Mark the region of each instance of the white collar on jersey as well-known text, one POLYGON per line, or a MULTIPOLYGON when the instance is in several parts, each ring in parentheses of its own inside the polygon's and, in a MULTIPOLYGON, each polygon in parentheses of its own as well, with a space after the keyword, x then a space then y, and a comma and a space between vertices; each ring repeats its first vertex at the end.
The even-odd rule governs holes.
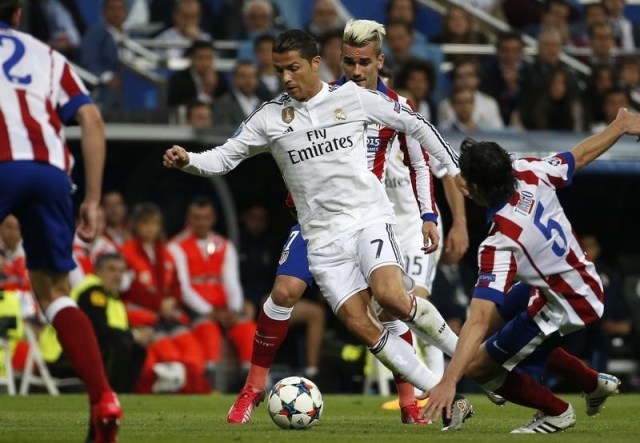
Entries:
POLYGON ((292 98, 291 99, 292 104, 297 108, 301 108, 312 107, 316 103, 322 100, 328 93, 329 89, 329 85, 322 81, 322 87, 320 91, 314 96, 310 99, 304 102, 298 101, 292 98))

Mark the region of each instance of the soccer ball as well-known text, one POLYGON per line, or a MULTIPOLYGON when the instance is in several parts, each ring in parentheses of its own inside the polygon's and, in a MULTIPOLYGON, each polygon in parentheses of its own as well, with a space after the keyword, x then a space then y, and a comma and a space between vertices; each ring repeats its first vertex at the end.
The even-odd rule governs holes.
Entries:
POLYGON ((317 386, 311 381, 303 377, 294 376, 285 378, 276 383, 269 393, 268 406, 269 414, 274 422, 280 427, 284 429, 304 429, 317 424, 322 415, 323 407, 323 403, 322 396, 317 386))

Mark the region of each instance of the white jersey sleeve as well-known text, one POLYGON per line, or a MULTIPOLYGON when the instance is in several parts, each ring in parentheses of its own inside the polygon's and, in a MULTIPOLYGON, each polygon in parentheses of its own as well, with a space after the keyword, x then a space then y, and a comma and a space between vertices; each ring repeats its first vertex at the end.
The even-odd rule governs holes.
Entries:
POLYGON ((356 87, 356 90, 365 118, 371 122, 390 127, 398 131, 414 137, 427 152, 434 156, 444 164, 452 175, 459 174, 458 161, 458 155, 432 124, 421 115, 415 112, 408 106, 400 103, 379 92, 356 87))
POLYGON ((428 160, 428 164, 431 172, 433 176, 440 179, 445 176, 448 172, 447 168, 438 160, 434 156, 429 156, 428 160))
POLYGON ((266 126, 268 119, 267 109, 272 102, 266 102, 245 120, 231 137, 222 145, 201 153, 189 153, 189 164, 181 169, 184 171, 196 175, 206 176, 226 174, 237 166, 242 161, 267 147, 269 143, 267 135, 266 126))
POLYGON ((420 211, 420 216, 423 221, 429 221, 437 223, 438 219, 438 214, 433 189, 433 180, 427 162, 429 156, 415 139, 401 132, 399 135, 400 148, 403 152, 404 162, 405 166, 408 167, 412 183, 414 187, 413 191, 420 211))

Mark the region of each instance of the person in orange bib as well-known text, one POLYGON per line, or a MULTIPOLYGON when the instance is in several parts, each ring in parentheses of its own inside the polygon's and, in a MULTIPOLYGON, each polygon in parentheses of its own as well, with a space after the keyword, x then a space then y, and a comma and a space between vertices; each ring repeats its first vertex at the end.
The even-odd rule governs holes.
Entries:
POLYGON ((203 344, 207 361, 212 363, 211 368, 219 361, 223 336, 229 340, 236 352, 237 358, 244 370, 248 369, 250 362, 254 336, 257 326, 250 311, 250 305, 245 303, 239 276, 239 262, 235 246, 229 241, 212 230, 216 220, 216 213, 212 202, 204 197, 198 197, 191 202, 187 210, 185 229, 173 238, 169 245, 169 250, 175 262, 184 307, 191 313, 193 332, 203 344))

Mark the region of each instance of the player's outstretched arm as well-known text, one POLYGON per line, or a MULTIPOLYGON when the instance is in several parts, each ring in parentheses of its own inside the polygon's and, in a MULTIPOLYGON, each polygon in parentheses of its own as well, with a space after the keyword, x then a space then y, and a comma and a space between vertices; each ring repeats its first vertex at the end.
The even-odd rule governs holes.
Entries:
POLYGON ((442 177, 443 187, 446 199, 452 215, 452 224, 446 237, 442 259, 445 263, 450 264, 457 263, 467 251, 469 244, 469 240, 466 221, 466 215, 464 197, 458 188, 454 179, 449 174, 442 177))
POLYGON ((447 417, 451 418, 451 407, 458 382, 462 377, 468 366, 473 360, 487 332, 495 305, 492 301, 477 298, 471 300, 469 316, 462 328, 457 346, 451 362, 448 366, 440 382, 428 392, 429 401, 423 408, 425 417, 435 422, 439 418, 441 411, 445 408, 447 417))
POLYGON ((89 242, 93 240, 97 233, 98 208, 100 199, 103 173, 106 153, 104 129, 104 124, 97 106, 90 104, 84 104, 76 111, 76 118, 82 129, 81 145, 85 174, 85 193, 83 201, 79 209, 79 222, 77 228, 77 233, 82 240, 89 242))
POLYGON ((587 165, 611 148, 620 137, 625 134, 636 135, 640 135, 640 115, 630 112, 625 108, 620 108, 615 120, 602 131, 587 138, 574 147, 571 151, 575 159, 575 169, 577 170, 587 165))

